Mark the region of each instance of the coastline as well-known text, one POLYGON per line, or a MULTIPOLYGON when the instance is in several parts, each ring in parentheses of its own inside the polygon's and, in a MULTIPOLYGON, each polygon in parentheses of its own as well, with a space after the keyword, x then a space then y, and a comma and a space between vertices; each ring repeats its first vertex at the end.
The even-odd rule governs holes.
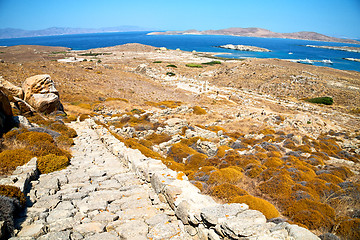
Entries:
POLYGON ((278 39, 289 39, 298 40, 311 41, 322 42, 337 43, 352 44, 356 44, 360 45, 360 41, 355 40, 351 40, 355 42, 351 42, 345 40, 347 39, 344 39, 344 41, 332 41, 322 40, 302 38, 282 37, 259 36, 249 36, 234 34, 220 34, 200 33, 177 33, 175 30, 174 33, 162 32, 152 32, 145 34, 150 36, 153 35, 195 35, 214 36, 230 36, 239 37, 258 38, 278 39))

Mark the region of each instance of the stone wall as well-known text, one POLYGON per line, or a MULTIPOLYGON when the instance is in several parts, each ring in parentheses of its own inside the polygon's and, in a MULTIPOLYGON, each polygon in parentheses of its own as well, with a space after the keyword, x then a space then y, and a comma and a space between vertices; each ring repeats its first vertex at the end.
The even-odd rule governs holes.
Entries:
POLYGON ((159 160, 152 159, 145 156, 138 150, 128 148, 103 127, 98 125, 91 119, 86 119, 87 124, 96 131, 102 141, 113 154, 117 156, 142 179, 150 183, 162 201, 167 202, 174 211, 177 217, 182 221, 185 226, 185 230, 192 236, 196 236, 200 239, 268 239, 319 239, 318 237, 306 229, 289 223, 283 222, 277 224, 273 222, 268 222, 265 217, 261 212, 254 210, 250 210, 246 204, 232 203, 234 204, 220 204, 216 202, 209 196, 201 194, 199 189, 190 183, 185 175, 181 172, 177 172, 169 169, 159 160))

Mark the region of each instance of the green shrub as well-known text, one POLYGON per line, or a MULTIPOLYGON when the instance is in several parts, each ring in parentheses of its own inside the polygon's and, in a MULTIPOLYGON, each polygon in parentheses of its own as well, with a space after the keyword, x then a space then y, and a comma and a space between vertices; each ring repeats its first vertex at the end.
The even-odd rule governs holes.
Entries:
POLYGON ((332 105, 333 103, 333 99, 330 97, 319 97, 315 98, 307 99, 305 101, 312 103, 321 104, 328 105, 332 105))
POLYGON ((201 63, 204 65, 212 65, 221 64, 221 62, 219 61, 209 61, 211 62, 201 63))
POLYGON ((167 72, 166 75, 172 77, 170 76, 175 76, 176 74, 172 72, 167 72))
POLYGON ((165 67, 168 67, 177 68, 177 66, 172 64, 170 64, 165 67))
POLYGON ((38 164, 38 168, 40 172, 40 173, 44 174, 60 170, 66 168, 69 164, 70 162, 68 158, 64 156, 58 156, 54 154, 50 154, 45 156, 39 157, 37 162, 38 164))
POLYGON ((192 63, 190 63, 185 65, 188 67, 195 68, 202 68, 204 67, 200 64, 192 63))
POLYGON ((155 61, 152 63, 162 63, 162 61, 155 61))

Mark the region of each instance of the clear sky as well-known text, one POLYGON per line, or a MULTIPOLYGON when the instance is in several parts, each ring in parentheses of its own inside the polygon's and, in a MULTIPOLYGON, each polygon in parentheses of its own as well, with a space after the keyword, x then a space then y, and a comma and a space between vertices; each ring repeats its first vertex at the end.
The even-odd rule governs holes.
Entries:
POLYGON ((37 30, 52 27, 79 27, 88 28, 111 27, 127 25, 155 28, 163 30, 179 30, 196 29, 200 30, 217 29, 232 27, 257 27, 264 28, 277 32, 313 31, 333 36, 344 37, 360 38, 360 0, 205 0, 201 1, 196 0, 89 0, 0 0, 0 28, 19 28, 29 30, 37 30))

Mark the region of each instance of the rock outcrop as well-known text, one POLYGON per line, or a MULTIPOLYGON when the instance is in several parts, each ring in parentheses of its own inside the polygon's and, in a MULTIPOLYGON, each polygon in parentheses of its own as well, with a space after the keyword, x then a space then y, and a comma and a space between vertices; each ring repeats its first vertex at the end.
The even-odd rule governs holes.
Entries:
POLYGON ((9 100, 7 96, 4 92, 0 90, 0 135, 1 135, 10 129, 12 129, 11 128, 13 124, 12 117, 13 115, 11 107, 9 100))
POLYGON ((7 81, 2 77, 0 75, 0 90, 1 90, 8 96, 9 100, 12 100, 13 97, 17 97, 21 99, 23 99, 24 94, 22 89, 7 81))
POLYGON ((58 110, 62 108, 59 97, 59 94, 54 84, 49 75, 37 75, 26 79, 22 86, 24 93, 24 100, 27 102, 38 111, 44 113, 50 113, 58 110))

